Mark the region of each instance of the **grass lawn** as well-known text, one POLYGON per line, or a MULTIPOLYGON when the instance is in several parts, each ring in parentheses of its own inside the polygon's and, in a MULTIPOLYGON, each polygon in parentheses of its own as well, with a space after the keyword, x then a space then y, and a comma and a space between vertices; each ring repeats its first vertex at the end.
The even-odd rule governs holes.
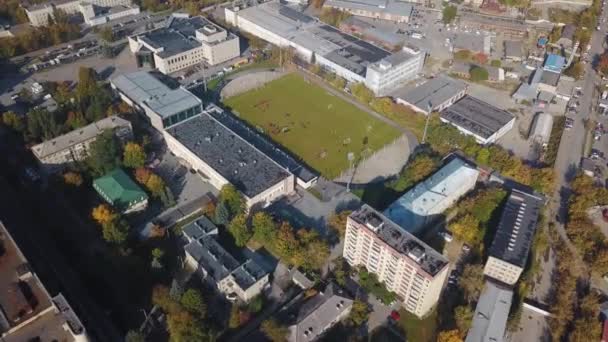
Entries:
POLYGON ((309 165, 331 180, 349 168, 348 153, 353 152, 356 157, 367 155, 394 140, 400 135, 399 131, 390 125, 378 120, 351 104, 326 92, 323 88, 311 84, 296 74, 289 74, 262 87, 227 99, 225 103, 243 119, 262 130, 273 139, 301 158, 309 165))
POLYGON ((437 308, 430 315, 421 320, 414 315, 404 310, 400 310, 400 316, 399 327, 405 332, 408 341, 417 342, 433 342, 436 340, 437 330, 437 308))

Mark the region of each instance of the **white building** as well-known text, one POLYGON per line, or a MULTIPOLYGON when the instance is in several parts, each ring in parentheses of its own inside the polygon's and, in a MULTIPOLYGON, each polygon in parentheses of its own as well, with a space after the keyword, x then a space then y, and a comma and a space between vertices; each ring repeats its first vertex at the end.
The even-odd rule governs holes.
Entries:
POLYGON ((413 234, 418 234, 426 226, 439 218, 442 213, 453 205, 463 196, 475 187, 479 172, 476 168, 468 165, 461 159, 455 158, 424 181, 417 185, 394 202, 384 211, 384 215, 407 231, 413 234))
POLYGON ((404 83, 417 77, 422 68, 425 57, 425 52, 406 47, 394 54, 323 23, 312 17, 273 0, 252 7, 244 8, 235 7, 225 9, 226 21, 242 30, 252 34, 277 46, 293 48, 298 55, 309 63, 316 63, 326 70, 334 73, 350 82, 358 82, 363 83, 377 95, 384 96, 404 83))
POLYGON ((207 112, 202 113, 168 128, 163 132, 168 148, 177 156, 187 162, 211 184, 218 189, 229 183, 234 185, 245 197, 247 208, 255 206, 264 207, 282 197, 294 193, 295 179, 293 174, 281 166, 207 112))
POLYGON ((201 100, 184 88, 175 82, 160 75, 143 71, 139 71, 133 73, 120 75, 111 80, 111 87, 118 93, 122 100, 144 114, 154 128, 162 132, 165 128, 176 124, 201 113, 203 109, 203 105, 201 100))
POLYGON ((95 26, 104 24, 114 20, 138 14, 140 13, 140 8, 136 5, 128 5, 130 6, 120 5, 108 8, 99 8, 89 3, 84 3, 80 6, 82 6, 81 11, 84 17, 85 23, 90 26, 95 26))
POLYGON ((54 12, 59 9, 69 15, 79 13, 81 13, 85 19, 94 16, 94 11, 89 5, 104 7, 127 6, 131 6, 131 0, 58 0, 54 0, 52 1, 30 5, 24 7, 30 23, 34 26, 44 26, 48 25, 48 19, 54 17, 54 12))
POLYGON ((218 64, 240 56, 239 38, 226 30, 203 17, 196 17, 188 18, 173 16, 168 21, 166 26, 132 36, 128 38, 130 50, 142 60, 147 57, 152 66, 166 75, 204 62, 210 65, 218 64))
POLYGON ((461 133, 473 136, 477 142, 484 145, 494 143, 514 127, 515 120, 515 116, 508 112, 498 108, 476 98, 467 95, 457 102, 444 110, 440 114, 441 121, 448 123, 456 127, 461 133))
POLYGON ((485 285, 477 304, 470 329, 467 334, 465 342, 503 342, 504 338, 513 295, 513 291, 505 286, 499 285, 491 281, 486 281, 485 285))
POLYGON ((396 293, 403 301, 404 308, 419 317, 424 317, 436 305, 448 273, 448 261, 442 255, 384 216, 365 204, 361 209, 357 210, 348 217, 344 242, 343 256, 351 266, 364 266, 368 271, 377 275, 379 281, 383 282, 387 289, 396 293))
POLYGON ((427 115, 431 112, 436 111, 441 111, 453 104, 466 95, 468 85, 464 82, 444 75, 440 75, 434 78, 414 87, 406 87, 398 90, 392 95, 396 102, 407 106, 420 113, 427 115))
MULTIPOLYGON (((356 1, 350 0, 328 0, 323 3, 323 8, 334 8, 349 13, 353 15, 402 23, 408 23, 412 10, 412 3, 395 0, 360 0, 356 1)), ((414 2, 422 2, 420 1, 411 1, 414 2)))
POLYGON ((203 278, 208 280, 216 286, 220 292, 228 296, 236 295, 240 300, 247 302, 259 295, 268 284, 269 273, 261 268, 256 262, 250 259, 240 263, 219 244, 216 239, 218 230, 208 219, 203 216, 183 228, 183 235, 187 243, 184 247, 187 264, 198 272, 203 278))
POLYGON ((489 277, 500 281, 509 285, 514 285, 519 278, 525 266, 534 235, 539 214, 544 201, 541 197, 513 189, 503 210, 493 242, 489 250, 489 257, 484 268, 484 274, 489 277))
POLYGON ((551 114, 542 112, 537 114, 534 120, 531 133, 530 135, 534 141, 545 147, 548 145, 553 125, 553 117, 551 114))
POLYGON ((123 141, 130 139, 132 135, 132 128, 130 122, 117 116, 112 116, 93 123, 52 139, 33 146, 31 149, 34 155, 45 172, 50 173, 63 170, 68 164, 84 160, 89 154, 89 147, 92 142, 96 140, 98 136, 106 130, 113 130, 116 136, 123 141))

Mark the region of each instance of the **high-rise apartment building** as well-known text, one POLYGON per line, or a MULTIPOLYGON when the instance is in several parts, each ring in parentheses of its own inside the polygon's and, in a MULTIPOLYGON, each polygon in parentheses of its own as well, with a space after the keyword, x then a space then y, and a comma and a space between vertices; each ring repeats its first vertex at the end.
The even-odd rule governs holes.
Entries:
POLYGON ((369 206, 365 205, 348 217, 345 237, 343 254, 348 263, 352 266, 364 266, 368 271, 377 275, 378 279, 386 285, 387 289, 396 293, 403 301, 405 309, 419 317, 425 316, 438 301, 446 278, 448 274, 448 260, 439 253, 369 206))

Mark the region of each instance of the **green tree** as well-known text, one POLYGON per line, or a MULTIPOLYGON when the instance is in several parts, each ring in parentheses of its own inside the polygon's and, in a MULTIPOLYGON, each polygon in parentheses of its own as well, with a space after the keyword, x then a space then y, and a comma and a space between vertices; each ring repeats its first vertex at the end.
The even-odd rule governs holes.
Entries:
POLYGON ((583 78, 585 73, 585 67, 583 63, 579 62, 575 62, 566 69, 564 73, 568 76, 572 77, 577 80, 579 80, 583 78))
POLYGON ((329 227, 336 232, 338 236, 342 239, 345 235, 347 219, 353 211, 348 210, 344 210, 338 213, 335 213, 329 218, 328 223, 329 227))
POLYGON ((300 247, 294 250, 294 258, 302 258, 302 262, 297 264, 302 266, 304 269, 313 270, 322 268, 329 257, 330 251, 329 247, 325 240, 321 239, 316 231, 312 229, 299 229, 297 233, 297 239, 300 247))
POLYGON ((448 24, 452 22, 453 22, 457 15, 457 6, 448 5, 443 8, 442 15, 442 19, 444 23, 448 24))
POLYGON ((35 108, 35 109, 29 111, 27 115, 27 121, 28 133, 31 139, 36 140, 49 140, 60 134, 62 126, 58 123, 54 114, 44 109, 35 108))
POLYGON ((269 319, 262 322, 261 327, 261 331, 273 342, 283 342, 287 340, 288 329, 285 327, 280 325, 277 321, 273 319, 269 319))
POLYGON ((252 236, 251 230, 247 226, 247 218, 245 214, 241 214, 234 217, 234 219, 230 222, 228 226, 228 230, 235 240, 235 244, 240 247, 244 247, 252 236))
POLYGON ((99 31, 99 37, 104 41, 108 43, 113 42, 114 40, 114 36, 112 28, 108 26, 103 28, 99 31))
POLYGON ((129 142, 124 146, 123 159, 123 165, 130 168, 140 168, 144 166, 145 161, 146 157, 144 149, 141 145, 134 142, 129 142))
POLYGON ((374 97, 374 96, 373 92, 362 83, 357 83, 351 86, 351 91, 354 96, 361 102, 367 104, 371 102, 374 97))
POLYGON ((93 97, 98 89, 97 82, 97 75, 94 69, 85 67, 80 67, 78 73, 78 84, 76 88, 76 93, 79 101, 87 101, 91 97, 93 97))
POLYGON ((356 326, 360 326, 368 320, 371 311, 367 303, 356 298, 353 302, 350 314, 349 315, 348 320, 352 325, 356 326))
POLYGON ((258 242, 262 244, 268 243, 273 241, 277 229, 276 224, 271 216, 265 212, 258 212, 253 215, 252 222, 253 238, 258 242))
POLYGON ((199 317, 203 318, 206 314, 207 307, 202 295, 198 290, 191 288, 184 292, 180 300, 180 303, 185 309, 199 317))
POLYGON ((200 321, 194 318, 193 315, 186 311, 182 310, 167 314, 167 328, 170 334, 170 341, 180 342, 195 341, 204 341, 208 337, 202 327, 200 321))
POLYGON ((490 64, 490 65, 494 67, 499 67, 497 68, 501 67, 502 64, 500 60, 492 60, 490 64))
POLYGON ((23 133, 26 127, 25 123, 22 117, 11 111, 9 111, 2 114, 2 123, 6 126, 10 128, 19 133, 23 133))
POLYGON ((215 211, 214 222, 219 225, 226 225, 230 220, 230 215, 229 210, 226 204, 227 203, 223 201, 218 203, 218 205, 215 211))
POLYGON ((465 266, 459 282, 460 286, 463 291, 465 299, 470 303, 477 301, 480 295, 484 285, 483 265, 479 264, 467 264, 465 266))
POLYGON ((115 244, 119 245, 123 244, 126 240, 128 236, 129 228, 128 224, 124 219, 118 219, 102 224, 102 234, 105 241, 115 244))
POLYGON ((478 82, 488 80, 489 75, 488 71, 484 68, 477 66, 473 66, 470 70, 470 77, 471 81, 476 82, 478 82))
POLYGON ((474 313, 468 305, 462 305, 464 306, 459 306, 455 308, 454 313, 454 318, 457 326, 460 331, 464 334, 469 330, 473 317, 474 313))
POLYGON ((241 324, 239 307, 235 304, 234 303, 231 307, 231 308, 228 325, 230 329, 234 329, 238 328, 241 324))
POLYGON ((220 190, 218 197, 218 202, 225 202, 229 210, 230 216, 231 218, 244 212, 245 210, 245 200, 241 194, 234 186, 230 184, 225 184, 220 190))
POLYGON ((479 244, 482 239, 479 220, 470 214, 466 214, 460 217, 449 224, 449 229, 457 240, 461 241, 471 246, 475 246, 479 244))
POLYGON ((102 175, 117 168, 120 164, 120 145, 112 130, 106 130, 97 137, 97 139, 90 144, 88 162, 95 174, 102 175))
POLYGON ((334 261, 334 266, 332 270, 332 273, 334 277, 335 282, 339 285, 343 287, 346 285, 346 279, 348 275, 347 267, 348 267, 344 259, 340 257, 334 261))

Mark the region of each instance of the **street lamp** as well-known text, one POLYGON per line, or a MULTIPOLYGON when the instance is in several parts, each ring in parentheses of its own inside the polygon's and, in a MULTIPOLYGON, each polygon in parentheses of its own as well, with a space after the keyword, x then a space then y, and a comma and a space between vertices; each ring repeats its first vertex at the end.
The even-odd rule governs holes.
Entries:
POLYGON ((424 144, 426 139, 428 126, 430 120, 432 109, 432 104, 430 100, 427 107, 428 111, 427 118, 426 118, 424 130, 422 139, 421 144, 424 144))

